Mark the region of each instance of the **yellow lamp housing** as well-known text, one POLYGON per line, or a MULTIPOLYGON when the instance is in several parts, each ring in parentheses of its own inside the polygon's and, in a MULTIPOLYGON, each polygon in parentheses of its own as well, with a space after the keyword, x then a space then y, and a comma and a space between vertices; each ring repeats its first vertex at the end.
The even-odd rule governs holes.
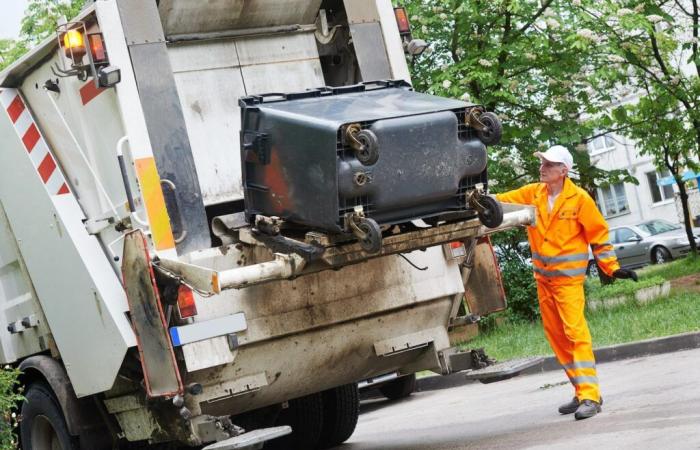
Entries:
POLYGON ((83 34, 78 29, 73 29, 65 32, 63 39, 64 52, 66 57, 70 58, 73 62, 73 64, 81 64, 86 52, 85 42, 83 34))

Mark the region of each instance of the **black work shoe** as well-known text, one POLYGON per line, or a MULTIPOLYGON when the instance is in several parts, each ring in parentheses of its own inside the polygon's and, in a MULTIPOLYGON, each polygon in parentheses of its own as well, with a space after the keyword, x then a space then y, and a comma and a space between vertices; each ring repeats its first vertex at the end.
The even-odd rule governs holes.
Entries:
POLYGON ((560 406, 558 410, 560 414, 566 415, 567 414, 571 414, 576 412, 580 404, 580 403, 577 397, 574 397, 571 401, 567 403, 560 406))
POLYGON ((575 413, 575 419, 578 420, 586 419, 594 416, 598 413, 602 411, 601 407, 599 403, 591 400, 585 399, 580 404, 578 408, 575 413))

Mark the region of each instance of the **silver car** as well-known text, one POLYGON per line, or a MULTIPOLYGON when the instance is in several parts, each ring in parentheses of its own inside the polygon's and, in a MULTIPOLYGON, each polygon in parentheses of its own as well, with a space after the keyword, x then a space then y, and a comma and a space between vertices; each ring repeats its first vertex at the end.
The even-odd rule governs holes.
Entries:
MULTIPOLYGON (((650 263, 657 264, 663 263, 688 254, 690 250, 690 244, 684 227, 661 219, 656 219, 629 226, 610 228, 610 241, 613 245, 620 265, 625 268, 635 268, 644 266, 650 263)), ((597 268, 593 259, 589 263, 589 275, 597 275, 597 268)), ((700 246, 700 228, 693 228, 693 234, 697 245, 700 246)))

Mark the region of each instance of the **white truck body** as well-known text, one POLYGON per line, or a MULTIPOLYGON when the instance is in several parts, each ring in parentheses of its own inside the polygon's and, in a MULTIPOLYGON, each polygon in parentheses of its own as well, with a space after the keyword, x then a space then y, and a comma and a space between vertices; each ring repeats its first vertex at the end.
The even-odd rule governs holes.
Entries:
MULTIPOLYGON (((276 258, 261 245, 201 245, 203 236, 183 235, 165 207, 169 175, 159 162, 162 143, 184 135, 196 172, 201 210, 211 216, 225 213, 242 201, 239 143, 240 115, 237 99, 244 95, 299 91, 329 84, 318 41, 342 30, 320 26, 321 0, 211 0, 207 2, 112 0, 96 0, 79 17, 89 30, 102 32, 110 64, 121 69, 121 82, 112 88, 97 89, 93 79, 59 78, 57 91, 45 89, 47 80, 57 80, 51 68, 65 58, 54 39, 49 39, 0 75, 0 97, 4 113, 0 114, 0 310, 0 364, 18 364, 35 378, 43 369, 28 362, 42 354, 61 362, 77 402, 95 395, 118 425, 117 437, 130 441, 179 441, 193 446, 222 438, 205 430, 214 417, 233 416, 393 371, 408 373, 425 369, 449 372, 445 357, 452 351, 447 330, 461 303, 465 285, 459 259, 449 259, 436 240, 413 246, 406 258, 428 270, 418 271, 399 255, 391 254, 333 270, 302 272, 298 277, 208 294, 194 292, 197 315, 179 323, 184 342, 173 350, 183 386, 199 385, 197 395, 181 391, 189 419, 183 422, 171 402, 149 403, 139 378, 139 348, 123 278, 124 233, 130 229, 143 231, 152 257, 220 275, 276 258), (130 212, 116 153, 122 150, 127 163, 128 184, 134 194, 135 210, 130 212), (159 118, 150 108, 156 100, 167 104, 163 111, 179 111, 179 121, 159 118), (152 88, 163 72, 172 77, 161 90, 152 88), (161 66, 148 74, 148 49, 153 49, 152 64, 161 66), (153 27, 154 11, 160 22, 153 27)), ((390 0, 347 0, 335 3, 345 8, 349 33, 353 40, 357 67, 348 72, 346 84, 375 79, 409 79, 402 45, 390 0)), ((486 232, 474 220, 457 227, 454 236, 468 241, 486 232)), ((509 213, 504 228, 534 221, 530 209, 509 213)), ((80 424, 58 393, 71 433, 80 434, 80 424)), ((176 312, 164 305, 165 321, 177 321, 176 312)))

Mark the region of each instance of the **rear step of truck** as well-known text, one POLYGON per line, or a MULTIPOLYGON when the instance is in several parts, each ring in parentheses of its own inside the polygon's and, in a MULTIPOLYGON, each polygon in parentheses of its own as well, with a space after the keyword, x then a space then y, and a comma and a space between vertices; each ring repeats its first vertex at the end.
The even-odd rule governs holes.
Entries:
POLYGON ((291 433, 293 429, 289 426, 274 427, 254 430, 225 440, 214 443, 203 448, 202 450, 251 450, 259 448, 265 442, 291 433))
POLYGON ((522 372, 527 369, 541 363, 545 357, 526 357, 502 362, 490 365, 482 369, 470 370, 466 372, 466 378, 470 380, 478 380, 485 384, 491 383, 508 379, 517 376, 522 372))

